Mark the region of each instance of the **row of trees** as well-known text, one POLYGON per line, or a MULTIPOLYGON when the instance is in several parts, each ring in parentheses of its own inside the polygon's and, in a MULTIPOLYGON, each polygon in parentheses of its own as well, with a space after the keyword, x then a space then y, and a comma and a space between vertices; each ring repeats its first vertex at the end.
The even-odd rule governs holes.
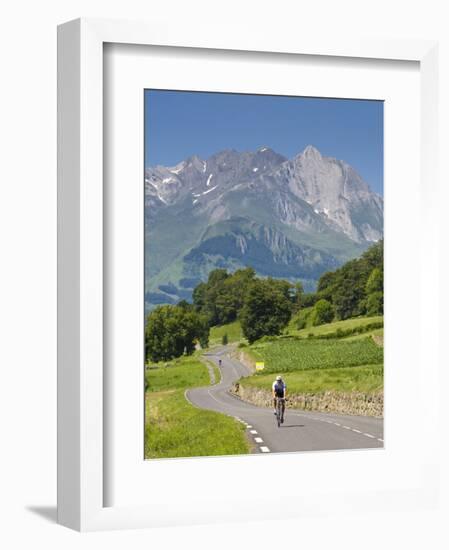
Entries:
POLYGON ((236 320, 240 321, 243 333, 250 343, 266 335, 279 335, 291 319, 292 314, 313 305, 313 325, 331 322, 334 318, 345 319, 366 314, 375 315, 383 313, 383 242, 379 242, 366 251, 360 258, 348 262, 335 271, 326 273, 320 278, 316 293, 304 294, 301 283, 293 284, 289 281, 269 278, 264 279, 257 277, 254 268, 240 269, 231 274, 224 269, 215 269, 209 275, 208 280, 197 285, 193 292, 193 305, 183 301, 176 305, 159 306, 148 315, 145 338, 147 359, 154 361, 168 360, 186 353, 193 353, 197 341, 203 348, 208 345, 210 326, 227 324, 236 320))
POLYGON ((244 268, 230 274, 224 269, 213 270, 209 275, 207 282, 198 284, 193 293, 193 305, 183 301, 176 305, 165 305, 156 307, 147 317, 145 333, 146 359, 155 362, 193 353, 197 342, 202 347, 207 347, 210 327, 229 323, 239 318, 243 333, 250 343, 265 335, 278 335, 288 323, 302 293, 301 285, 293 285, 288 281, 269 278, 260 280, 252 268, 244 268))
MULTIPOLYGON (((331 310, 335 317, 342 320, 363 315, 383 315, 383 240, 368 249, 360 258, 349 261, 335 271, 323 274, 319 280, 316 293, 303 295, 302 303, 303 307, 314 306, 316 310, 320 301, 318 309, 322 311, 326 310, 325 316, 329 316, 331 310)), ((318 312, 316 324, 320 324, 320 315, 318 312)))
POLYGON ((169 360, 185 354, 189 355, 193 353, 197 341, 203 348, 207 347, 209 338, 209 325, 206 318, 194 310, 193 306, 185 302, 181 302, 177 305, 168 305, 158 306, 148 315, 145 330, 145 348, 146 360, 157 362, 163 360, 169 360))
POLYGON ((301 283, 293 284, 289 281, 269 278, 265 279, 257 278, 254 268, 249 267, 237 270, 233 273, 229 273, 224 269, 215 269, 210 273, 207 281, 199 284, 193 291, 193 303, 195 310, 206 316, 211 326, 227 324, 241 317, 241 313, 247 303, 249 295, 253 296, 256 291, 264 295, 275 290, 285 297, 293 310, 299 303, 303 292, 301 283))

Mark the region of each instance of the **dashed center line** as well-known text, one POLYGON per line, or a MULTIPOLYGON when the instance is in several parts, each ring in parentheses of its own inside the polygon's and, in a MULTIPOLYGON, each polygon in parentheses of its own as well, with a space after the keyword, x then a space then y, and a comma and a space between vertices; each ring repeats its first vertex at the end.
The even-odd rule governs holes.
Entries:
POLYGON ((259 433, 255 430, 250 430, 250 433, 255 434, 259 433))
MULTIPOLYGON (((346 429, 373 439, 377 439, 379 442, 383 442, 383 438, 377 438, 371 434, 365 433, 355 428, 349 427, 351 426, 342 425, 339 423, 332 420, 329 420, 321 418, 311 417, 313 420, 317 420, 323 422, 329 423, 342 428, 346 429)), ((304 416, 306 415, 302 415, 300 416, 304 416)))
POLYGON ((269 448, 265 446, 262 446, 261 445, 260 450, 262 453, 266 453, 270 452, 270 449, 269 448))
POLYGON ((259 437, 255 437, 254 439, 256 443, 263 443, 263 439, 259 437))

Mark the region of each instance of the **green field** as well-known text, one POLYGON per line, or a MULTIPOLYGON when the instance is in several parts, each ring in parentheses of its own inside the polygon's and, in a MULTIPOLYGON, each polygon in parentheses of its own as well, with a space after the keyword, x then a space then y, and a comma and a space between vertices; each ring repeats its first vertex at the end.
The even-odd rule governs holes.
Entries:
POLYGON ((183 389, 208 385, 210 380, 207 368, 194 356, 179 358, 167 363, 159 363, 156 368, 147 368, 145 374, 145 383, 146 391, 155 392, 162 390, 175 389, 183 389))
POLYGON ((335 335, 337 331, 365 330, 370 325, 379 325, 383 322, 383 317, 367 317, 335 322, 301 330, 292 330, 292 322, 286 336, 263 339, 245 348, 245 352, 255 360, 265 362, 265 369, 241 380, 243 387, 254 387, 269 390, 275 374, 282 374, 287 383, 290 394, 312 394, 328 392, 350 392, 375 393, 383 391, 383 348, 373 340, 373 335, 383 336, 383 328, 370 329, 366 332, 341 338, 334 337, 325 339, 326 335, 335 335))
POLYGON ((192 387, 209 385, 210 381, 207 367, 194 356, 180 358, 170 363, 146 370, 146 389, 145 458, 164 458, 247 454, 250 450, 243 425, 232 418, 222 414, 196 408, 186 400, 185 390, 192 387))
POLYGON ((227 333, 228 339, 228 343, 232 343, 237 342, 244 339, 243 335, 239 321, 234 322, 226 325, 212 327, 210 331, 210 336, 209 340, 211 345, 217 344, 221 344, 223 335, 227 333))
POLYGON ((307 337, 311 333, 317 336, 333 333, 340 329, 341 331, 352 330, 374 324, 378 324, 383 322, 383 316, 376 316, 374 317, 366 317, 354 318, 341 321, 337 321, 317 326, 309 326, 304 329, 292 333, 302 337, 307 337))
MULTIPOLYGON (((288 392, 293 394, 308 393, 319 393, 325 391, 350 392, 354 391, 368 393, 381 391, 383 387, 383 365, 365 365, 367 366, 347 367, 288 372, 284 377, 288 387, 288 392)), ((246 387, 255 387, 270 390, 273 379, 273 374, 262 374, 243 379, 242 384, 246 387)))
POLYGON ((312 318, 310 314, 314 308, 306 308, 302 311, 302 315, 306 315, 307 317, 306 327, 300 330, 297 329, 297 326, 299 315, 293 316, 285 332, 288 334, 303 337, 307 337, 311 333, 316 336, 333 333, 340 329, 344 331, 358 328, 373 324, 378 324, 383 322, 383 316, 363 317, 349 319, 340 321, 336 321, 317 326, 312 326, 312 318))
POLYGON ((283 373, 300 370, 351 367, 371 364, 383 364, 383 349, 375 344, 371 337, 366 335, 362 338, 349 341, 342 339, 334 339, 328 340, 310 339, 280 338, 270 341, 255 343, 246 350, 254 359, 265 362, 265 372, 273 373, 278 372, 283 373))

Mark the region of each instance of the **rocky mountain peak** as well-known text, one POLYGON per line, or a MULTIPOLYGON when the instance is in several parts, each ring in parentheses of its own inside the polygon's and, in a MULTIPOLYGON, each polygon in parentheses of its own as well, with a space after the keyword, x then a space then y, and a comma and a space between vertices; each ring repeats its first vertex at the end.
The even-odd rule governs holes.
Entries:
POLYGON ((300 158, 309 160, 310 159, 321 160, 322 156, 320 152, 317 148, 312 145, 308 145, 302 152, 299 156, 300 158))

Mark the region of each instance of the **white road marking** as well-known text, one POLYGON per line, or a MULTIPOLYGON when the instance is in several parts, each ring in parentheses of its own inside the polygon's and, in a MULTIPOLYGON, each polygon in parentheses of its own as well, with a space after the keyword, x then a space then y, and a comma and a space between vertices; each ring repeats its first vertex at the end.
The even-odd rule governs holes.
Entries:
POLYGON ((361 431, 353 428, 352 431, 353 431, 360 434, 363 433, 361 431))
POLYGON ((208 393, 214 400, 222 405, 223 405, 223 404, 227 406, 227 403, 225 403, 216 398, 211 392, 212 391, 208 390, 208 393))
POLYGON ((334 422, 334 425, 339 426, 340 426, 342 425, 336 422, 334 422))
POLYGON ((247 424, 247 428, 249 429, 252 428, 252 425, 247 424))
POLYGON ((263 439, 259 437, 255 437, 254 439, 256 443, 263 443, 263 439))
POLYGON ((348 426, 345 425, 341 426, 345 429, 351 430, 349 429, 352 429, 348 426))
POLYGON ((378 438, 379 443, 380 442, 383 442, 384 440, 380 438, 378 438))
POLYGON ((372 435, 367 433, 363 433, 363 435, 367 436, 367 437, 375 439, 375 436, 372 435))
POLYGON ((265 446, 261 446, 260 449, 262 453, 266 453, 270 452, 270 449, 269 448, 265 446))
POLYGON ((255 430, 250 430, 250 433, 254 434, 258 434, 259 433, 255 430))

